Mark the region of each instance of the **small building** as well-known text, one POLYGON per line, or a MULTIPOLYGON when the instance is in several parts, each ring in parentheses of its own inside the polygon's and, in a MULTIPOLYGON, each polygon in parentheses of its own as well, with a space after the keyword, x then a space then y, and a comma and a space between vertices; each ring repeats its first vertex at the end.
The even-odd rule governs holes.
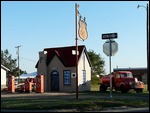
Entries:
POLYGON ((133 75, 133 77, 135 77, 139 79, 137 80, 143 81, 145 85, 146 83, 147 85, 147 79, 148 81, 147 76, 147 68, 114 68, 114 71, 131 71, 133 75))
MULTIPOLYGON (((46 48, 42 51, 39 52, 39 59, 36 65, 37 70, 37 74, 44 74, 44 90, 47 91, 51 91, 70 92, 75 92, 76 90, 76 50, 76 46, 70 46, 66 47, 48 48, 46 48)), ((78 47, 78 91, 90 91, 91 89, 91 65, 90 60, 87 53, 86 47, 83 45, 79 46, 78 47)))
POLYGON ((1 66, 1 88, 5 88, 7 84, 7 75, 10 70, 11 69, 9 69, 6 67, 2 65, 1 66))

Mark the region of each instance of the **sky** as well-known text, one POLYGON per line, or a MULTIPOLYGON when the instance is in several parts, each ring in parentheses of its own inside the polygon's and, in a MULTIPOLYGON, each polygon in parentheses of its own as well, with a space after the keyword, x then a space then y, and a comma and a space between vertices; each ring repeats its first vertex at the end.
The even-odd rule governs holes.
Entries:
POLYGON ((82 17, 86 18, 88 36, 86 40, 82 41, 78 36, 78 45, 85 45, 87 50, 88 51, 93 50, 95 53, 100 55, 105 62, 104 68, 106 73, 110 73, 110 65, 112 72, 114 68, 140 68, 147 67, 147 63, 146 28, 146 8, 142 7, 137 9, 138 4, 146 7, 148 1, 1 1, 1 50, 8 49, 13 59, 16 58, 17 59, 18 54, 16 54, 17 49, 16 46, 22 46, 19 49, 19 58, 20 56, 19 65, 20 69, 29 73, 37 71, 35 66, 39 58, 39 51, 43 51, 45 47, 46 48, 73 46, 77 45, 76 44, 75 39, 76 34, 75 33, 75 3, 79 4, 78 10, 82 17), (118 37, 114 39, 118 46, 118 50, 114 56, 111 56, 111 66, 109 57, 103 52, 103 45, 108 40, 102 39, 102 35, 107 33, 117 33, 118 37))

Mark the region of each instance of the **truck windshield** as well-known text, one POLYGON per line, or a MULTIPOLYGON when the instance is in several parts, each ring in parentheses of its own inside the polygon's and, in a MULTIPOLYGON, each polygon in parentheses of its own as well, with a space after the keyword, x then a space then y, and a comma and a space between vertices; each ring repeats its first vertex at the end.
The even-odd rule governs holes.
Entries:
POLYGON ((123 73, 119 75, 122 77, 132 77, 134 76, 130 73, 123 73))

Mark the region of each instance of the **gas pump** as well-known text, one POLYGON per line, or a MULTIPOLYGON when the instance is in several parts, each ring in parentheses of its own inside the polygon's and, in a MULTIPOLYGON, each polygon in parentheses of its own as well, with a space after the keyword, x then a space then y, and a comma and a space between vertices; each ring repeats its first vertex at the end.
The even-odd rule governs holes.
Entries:
POLYGON ((36 77, 36 93, 40 93, 44 92, 44 75, 42 74, 38 75, 36 77))
POLYGON ((30 78, 27 78, 25 82, 25 92, 30 93, 32 92, 32 82, 30 82, 30 78))
POLYGON ((15 82, 15 77, 11 75, 9 76, 8 77, 8 90, 9 92, 14 93, 15 91, 15 84, 14 80, 15 82))

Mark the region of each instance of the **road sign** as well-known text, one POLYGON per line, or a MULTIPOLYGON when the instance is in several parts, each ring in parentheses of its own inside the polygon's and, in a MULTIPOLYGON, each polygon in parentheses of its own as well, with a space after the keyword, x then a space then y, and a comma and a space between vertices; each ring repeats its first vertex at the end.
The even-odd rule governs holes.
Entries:
POLYGON ((118 49, 118 43, 111 39, 111 40, 106 41, 103 45, 103 52, 108 56, 113 56, 117 53, 118 49))
POLYGON ((106 34, 102 34, 102 39, 112 39, 117 38, 117 33, 110 33, 106 34))

